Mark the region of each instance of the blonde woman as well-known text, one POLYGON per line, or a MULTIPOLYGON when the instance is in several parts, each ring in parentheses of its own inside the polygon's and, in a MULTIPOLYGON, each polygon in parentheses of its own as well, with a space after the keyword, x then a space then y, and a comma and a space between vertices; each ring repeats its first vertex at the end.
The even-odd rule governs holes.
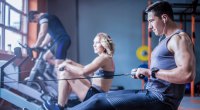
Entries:
POLYGON ((98 33, 95 37, 93 43, 94 53, 98 55, 91 63, 85 66, 82 65, 75 62, 71 60, 67 60, 63 63, 59 65, 59 68, 65 67, 65 71, 59 73, 58 76, 59 79, 79 78, 83 78, 88 76, 91 75, 99 77, 100 78, 94 78, 90 81, 87 79, 67 80, 60 80, 58 83, 58 104, 52 104, 49 102, 44 103, 44 108, 48 110, 64 110, 64 105, 66 104, 69 95, 72 91, 79 97, 80 101, 84 101, 88 99, 92 96, 97 93, 105 92, 109 91, 110 87, 111 86, 114 73, 115 67, 113 59, 114 50, 114 46, 113 42, 111 38, 108 34, 104 33, 98 33))

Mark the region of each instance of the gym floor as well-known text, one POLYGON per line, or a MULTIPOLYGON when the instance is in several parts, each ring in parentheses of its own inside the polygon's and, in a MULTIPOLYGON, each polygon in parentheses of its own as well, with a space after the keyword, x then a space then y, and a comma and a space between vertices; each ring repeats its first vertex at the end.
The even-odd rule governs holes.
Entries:
POLYGON ((178 110, 200 110, 200 96, 191 97, 187 96, 184 96, 184 97, 180 105, 178 110))

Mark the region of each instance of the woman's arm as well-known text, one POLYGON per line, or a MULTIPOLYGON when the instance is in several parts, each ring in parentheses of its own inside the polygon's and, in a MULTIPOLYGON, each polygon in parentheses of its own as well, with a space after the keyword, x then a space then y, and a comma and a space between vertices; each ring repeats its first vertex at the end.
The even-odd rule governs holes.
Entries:
POLYGON ((72 60, 68 59, 66 60, 65 61, 65 62, 71 64, 75 66, 82 67, 83 69, 84 66, 72 60))
POLYGON ((67 71, 68 71, 75 74, 83 75, 87 75, 91 74, 100 68, 103 67, 104 63, 106 59, 106 58, 102 56, 99 56, 97 57, 89 64, 83 67, 78 66, 70 64, 71 63, 67 63, 66 67, 65 65, 67 71))

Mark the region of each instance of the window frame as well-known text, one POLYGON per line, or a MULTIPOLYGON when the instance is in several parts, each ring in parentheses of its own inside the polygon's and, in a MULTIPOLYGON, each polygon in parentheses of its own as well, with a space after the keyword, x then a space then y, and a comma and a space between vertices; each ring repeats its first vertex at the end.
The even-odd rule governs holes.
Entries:
POLYGON ((6 48, 5 41, 5 31, 8 30, 21 35, 21 42, 24 43, 22 44, 27 43, 28 33, 28 2, 30 1, 26 0, 22 0, 22 10, 20 10, 16 8, 10 4, 5 1, 7 0, 2 0, 0 1, 1 5, 0 10, 2 12, 2 16, 1 15, 0 17, 2 17, 2 23, 0 21, 0 27, 2 28, 2 32, 1 32, 2 34, 0 42, 1 46, 0 44, 0 49, 1 51, 5 51, 5 46, 6 48), (12 11, 18 14, 19 14, 20 18, 19 23, 19 29, 16 28, 10 25, 10 20, 11 14, 10 12, 12 11), (6 7, 8 7, 8 24, 6 24, 6 7), (27 21, 24 21, 25 20, 27 21))

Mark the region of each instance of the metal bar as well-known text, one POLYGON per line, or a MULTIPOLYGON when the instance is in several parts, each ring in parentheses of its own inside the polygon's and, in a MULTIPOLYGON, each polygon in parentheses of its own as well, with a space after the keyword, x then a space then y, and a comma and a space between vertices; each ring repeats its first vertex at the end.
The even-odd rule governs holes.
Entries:
MULTIPOLYGON (((192 15, 194 13, 190 12, 183 12, 185 13, 181 12, 174 12, 174 15, 192 15)), ((200 12, 196 12, 195 15, 200 15, 200 12)))
MULTIPOLYGON (((188 12, 187 13, 175 12, 174 13, 175 17, 177 15, 186 17, 187 16, 191 16, 193 14, 188 12)), ((189 19, 184 19, 184 22, 191 22, 191 19, 187 18, 189 19)), ((198 12, 196 13, 194 14, 198 16, 200 15, 200 12, 198 12)), ((195 22, 200 22, 200 19, 195 19, 195 22)), ((180 21, 179 17, 178 19, 174 19, 174 21, 180 21)), ((147 21, 146 17, 144 17, 144 19, 142 20, 147 21)), ((147 15, 145 12, 145 16, 147 15)))
POLYGON ((25 33, 20 30, 14 28, 10 26, 6 26, 2 24, 0 24, 0 27, 4 28, 2 29, 7 29, 11 31, 13 31, 19 34, 22 34, 23 36, 27 36, 27 33, 25 33))
MULTIPOLYGON (((23 59, 22 63, 21 61, 20 64, 17 66, 20 67, 24 64, 25 60, 26 62, 29 58, 29 57, 25 57, 27 58, 23 59)), ((22 80, 21 79, 21 68, 19 68, 18 72, 19 70, 18 77, 18 81, 22 80)))
MULTIPOLYGON (((192 8, 193 6, 193 4, 183 3, 173 3, 171 4, 172 8, 192 8)), ((197 4, 197 6, 200 6, 200 4, 197 4)))
MULTIPOLYGON (((21 93, 33 98, 41 102, 43 102, 42 98, 41 100, 42 93, 41 93, 34 89, 26 85, 16 82, 17 83, 5 83, 5 85, 15 90, 16 90, 21 93)), ((5 77, 5 82, 14 81, 10 79, 6 77, 5 77)))
POLYGON ((13 92, 3 88, 0 88, 0 97, 5 100, 23 109, 34 110, 43 110, 43 109, 41 105, 38 105, 32 102, 26 101, 28 100, 14 93, 13 92))
POLYGON ((10 64, 10 63, 16 59, 16 56, 12 57, 9 61, 8 59, 8 62, 7 62, 0 67, 0 73, 1 71, 0 76, 0 88, 3 88, 4 86, 4 82, 3 84, 4 80, 4 74, 5 76, 4 68, 10 64))
MULTIPOLYGON (((183 21, 185 22, 191 22, 191 19, 187 19, 185 20, 183 21)), ((200 22, 200 19, 195 19, 195 22, 200 22)), ((180 22, 180 19, 176 19, 173 21, 180 22)))
MULTIPOLYGON (((190 19, 186 19, 186 20, 183 21, 185 22, 191 22, 191 20, 190 19)), ((179 22, 180 22, 180 19, 174 19, 174 21, 179 22)), ((195 22, 200 22, 200 19, 195 19, 195 22)), ((146 19, 145 21, 147 21, 146 19)))
MULTIPOLYGON (((195 45, 195 15, 192 15, 191 18, 191 33, 193 45, 195 45)), ((191 88, 190 87, 191 96, 194 97, 195 93, 194 85, 195 86, 194 81, 193 80, 190 84, 191 88)))

